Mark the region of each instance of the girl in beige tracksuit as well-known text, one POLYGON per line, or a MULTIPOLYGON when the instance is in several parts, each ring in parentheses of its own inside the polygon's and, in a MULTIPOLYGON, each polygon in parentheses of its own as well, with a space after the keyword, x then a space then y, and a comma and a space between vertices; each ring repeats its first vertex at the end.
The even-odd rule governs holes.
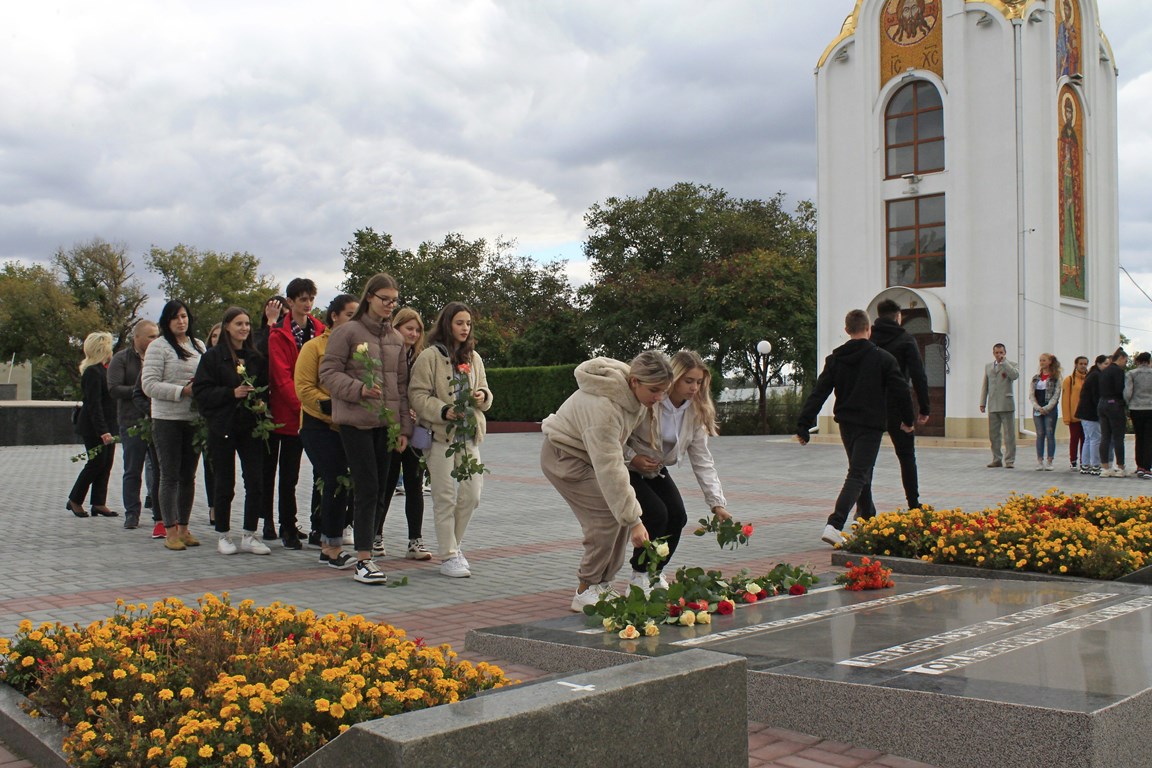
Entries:
POLYGON ((572 509, 583 530, 584 555, 578 570, 579 586, 570 606, 576 612, 612 591, 611 581, 625 560, 625 545, 642 546, 648 537, 624 457, 624 444, 648 410, 664 398, 673 375, 668 358, 659 351, 647 351, 637 356, 630 364, 606 358, 595 358, 579 365, 575 373, 578 389, 541 425, 545 438, 541 453, 541 470, 572 509))
POLYGON ((417 358, 412 368, 409 396, 412 408, 421 424, 427 426, 432 434, 432 445, 425 455, 430 479, 435 527, 442 575, 459 578, 471 576, 470 566, 461 549, 461 543, 472 515, 478 505, 483 487, 483 473, 476 473, 459 483, 452 475, 463 457, 460 453, 446 455, 456 435, 448 432, 449 425, 459 425, 462 416, 455 407, 457 381, 466 376, 471 394, 472 413, 475 418, 475 435, 467 440, 467 452, 479 462, 479 444, 483 441, 486 430, 485 412, 492 406, 492 396, 486 378, 483 360, 474 350, 471 311, 461 302, 451 302, 442 309, 428 337, 429 345, 417 358))

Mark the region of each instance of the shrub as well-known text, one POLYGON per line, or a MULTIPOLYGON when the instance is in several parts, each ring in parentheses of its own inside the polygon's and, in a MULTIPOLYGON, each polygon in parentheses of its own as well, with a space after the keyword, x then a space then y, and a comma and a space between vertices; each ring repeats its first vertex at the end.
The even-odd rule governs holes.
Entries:
POLYGON ((490 421, 539 421, 555 411, 578 388, 574 376, 575 365, 493 369, 486 371, 489 386, 493 393, 493 404, 485 417, 490 421))
POLYGON ((320 616, 276 603, 260 609, 247 600, 235 606, 208 593, 193 608, 174 598, 137 606, 121 603, 113 617, 82 628, 45 624, 36 630, 26 620, 13 642, 0 638, 0 678, 30 698, 32 716, 52 715, 70 729, 63 746, 71 765, 88 767, 292 766, 355 723, 459 700, 509 683, 497 667, 458 661, 449 646, 431 647, 407 638, 402 630, 345 614, 320 616))

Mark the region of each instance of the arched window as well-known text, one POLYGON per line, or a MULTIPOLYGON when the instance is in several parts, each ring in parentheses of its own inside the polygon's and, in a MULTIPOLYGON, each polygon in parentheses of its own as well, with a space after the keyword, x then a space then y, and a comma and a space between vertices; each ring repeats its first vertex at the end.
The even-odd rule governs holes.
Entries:
POLYGON ((911 173, 920 174, 945 170, 945 161, 942 99, 935 86, 930 82, 919 80, 901 87, 893 94, 885 113, 886 178, 895 178, 911 173))

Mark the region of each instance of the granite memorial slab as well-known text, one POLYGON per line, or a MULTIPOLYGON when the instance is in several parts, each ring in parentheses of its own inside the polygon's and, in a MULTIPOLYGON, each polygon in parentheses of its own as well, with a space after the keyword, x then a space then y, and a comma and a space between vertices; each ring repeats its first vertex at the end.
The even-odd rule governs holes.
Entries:
POLYGON ((715 616, 711 625, 684 627, 665 626, 657 637, 625 642, 580 616, 529 625, 505 626, 469 633, 468 649, 550 670, 606 667, 644 656, 662 656, 696 648, 741 656, 748 660, 749 718, 827 738, 856 743, 949 768, 1152 766, 1152 740, 1147 727, 1152 715, 1152 590, 1144 586, 1111 582, 998 580, 902 575, 892 589, 858 592, 823 585, 803 596, 781 596, 739 608, 733 616, 715 616))

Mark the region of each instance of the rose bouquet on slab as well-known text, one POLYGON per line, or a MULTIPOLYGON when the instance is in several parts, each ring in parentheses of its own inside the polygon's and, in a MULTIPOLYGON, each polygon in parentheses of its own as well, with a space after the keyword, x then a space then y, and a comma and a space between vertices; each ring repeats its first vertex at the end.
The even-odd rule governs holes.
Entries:
POLYGON ((836 584, 843 584, 845 589, 850 591, 873 590, 894 587, 894 583, 890 578, 892 570, 883 566, 880 560, 873 560, 866 556, 861 558, 859 564, 846 562, 847 571, 836 578, 836 584))

